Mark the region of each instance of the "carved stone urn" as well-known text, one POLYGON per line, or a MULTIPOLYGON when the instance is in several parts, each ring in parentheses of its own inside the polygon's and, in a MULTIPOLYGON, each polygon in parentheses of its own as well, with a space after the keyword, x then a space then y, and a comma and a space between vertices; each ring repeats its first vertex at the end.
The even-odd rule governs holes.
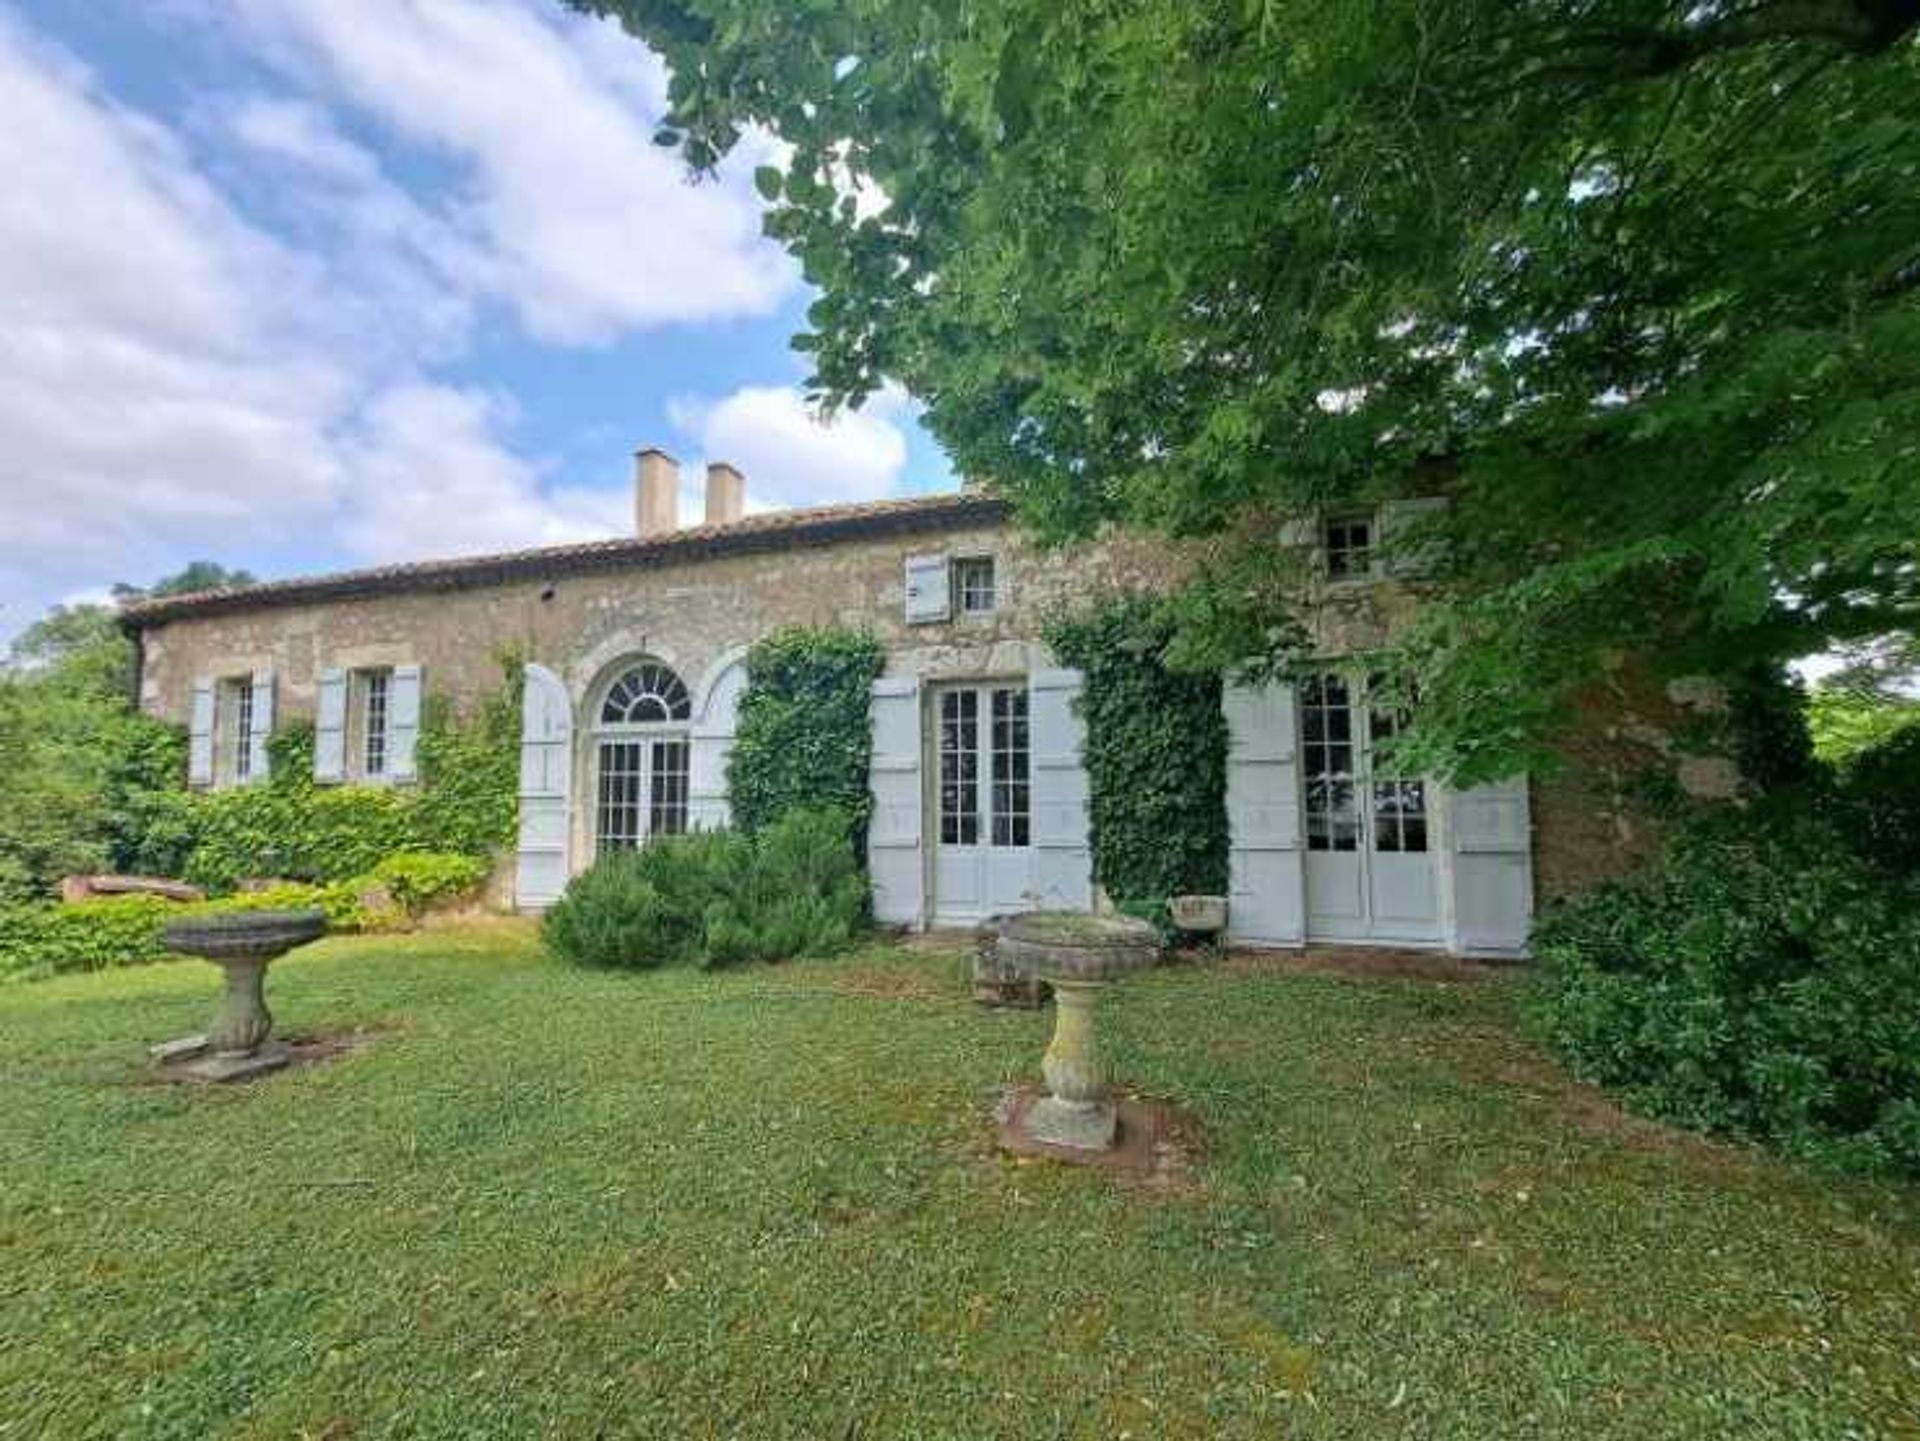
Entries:
POLYGON ((202 1080, 235 1080, 285 1065, 290 1056, 284 1046, 268 1045, 273 1021, 264 1001, 264 980, 269 963, 291 950, 320 938, 328 928, 324 913, 317 910, 243 911, 211 916, 186 917, 165 924, 162 942, 169 951, 207 959, 222 968, 226 984, 212 1023, 205 1035, 183 1038, 154 1048, 156 1058, 202 1080))
POLYGON ((1034 1104, 1026 1116, 1026 1131, 1031 1141, 1083 1151, 1104 1151, 1115 1144, 1118 1116, 1107 1094, 1107 1078, 1096 1040, 1094 1022, 1097 997, 1104 986, 1135 971, 1151 967, 1159 956, 1160 938, 1152 926, 1133 918, 1036 911, 1006 921, 999 942, 1006 959, 1051 984, 1056 999, 1056 1028, 1042 1065, 1050 1094, 1034 1104))

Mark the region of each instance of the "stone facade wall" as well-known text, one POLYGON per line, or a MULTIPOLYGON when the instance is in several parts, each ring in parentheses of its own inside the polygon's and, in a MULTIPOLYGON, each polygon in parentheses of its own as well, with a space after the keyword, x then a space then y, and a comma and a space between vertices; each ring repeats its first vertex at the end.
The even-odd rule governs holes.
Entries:
MULTIPOLYGON (((987 526, 944 532, 797 545, 778 551, 683 560, 620 573, 558 576, 549 582, 496 583, 459 590, 282 605, 173 619, 145 632, 141 700, 147 712, 184 724, 195 681, 271 670, 276 678, 278 724, 312 717, 322 670, 422 665, 428 693, 464 702, 498 687, 504 652, 544 664, 564 678, 578 706, 621 659, 644 652, 670 664, 694 691, 760 636, 781 625, 841 623, 872 628, 887 649, 889 673, 926 678, 1016 676, 1053 663, 1040 637, 1050 617, 1109 592, 1170 587, 1191 572, 1195 553, 1149 538, 1114 539, 1065 551, 1043 551, 1011 526, 987 526), (995 556, 999 602, 991 615, 909 626, 904 619, 904 561, 909 554, 995 556)), ((1596 685, 1589 725, 1570 741, 1570 769, 1533 785, 1536 889, 1542 899, 1563 894, 1631 869, 1659 840, 1632 802, 1630 777, 1663 756, 1653 740, 1677 713, 1672 702, 1611 683, 1596 685)), ((1411 607, 1407 592, 1390 586, 1350 590, 1321 612, 1314 639, 1329 655, 1379 644, 1411 607)))
POLYGON ((427 691, 463 702, 499 685, 498 656, 509 651, 557 671, 578 697, 618 658, 644 652, 667 662, 693 687, 716 665, 779 625, 840 623, 871 628, 888 651, 890 673, 928 676, 1017 674, 1046 659, 1039 637, 1049 617, 1102 591, 1163 586, 1184 570, 1166 547, 1146 541, 1117 541, 1045 553, 1009 527, 794 546, 780 551, 689 560, 616 574, 558 576, 553 581, 490 585, 455 591, 345 599, 174 619, 145 633, 141 701, 146 711, 184 724, 196 680, 271 670, 276 677, 280 721, 312 717, 321 671, 410 664, 424 666, 427 691), (947 624, 909 625, 904 620, 904 560, 909 554, 994 555, 999 604, 991 615, 957 617, 947 624))

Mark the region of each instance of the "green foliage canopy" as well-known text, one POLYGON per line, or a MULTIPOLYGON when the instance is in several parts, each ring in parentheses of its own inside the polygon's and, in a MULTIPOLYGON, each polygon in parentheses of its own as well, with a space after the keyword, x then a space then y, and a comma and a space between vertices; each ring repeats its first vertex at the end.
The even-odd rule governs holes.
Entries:
POLYGON ((857 402, 889 377, 906 383, 965 473, 989 476, 1047 536, 1081 536, 1103 521, 1228 538, 1192 650, 1211 662, 1265 659, 1294 640, 1296 558, 1271 543, 1279 518, 1404 492, 1417 471, 1454 498, 1440 598, 1400 662, 1422 689, 1423 760, 1474 779, 1532 761, 1601 655, 1629 648, 1677 669, 1723 670, 1913 628, 1920 602, 1920 80, 1916 0, 1586 1, 1542 8, 1499 0, 993 1, 965 6, 906 0, 770 5, 754 0, 573 0, 615 17, 667 56, 672 109, 660 138, 704 169, 761 125, 792 147, 757 176, 778 236, 822 292, 797 343, 813 357, 815 394, 829 406, 857 402))

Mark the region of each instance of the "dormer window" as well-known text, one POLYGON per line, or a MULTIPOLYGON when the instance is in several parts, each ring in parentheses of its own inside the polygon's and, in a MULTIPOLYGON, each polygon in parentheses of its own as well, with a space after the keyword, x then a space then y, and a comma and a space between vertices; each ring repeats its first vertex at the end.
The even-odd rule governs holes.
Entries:
POLYGON ((1323 549, 1329 578, 1335 580, 1365 579, 1371 576, 1373 565, 1374 526, 1371 517, 1351 515, 1328 519, 1323 526, 1323 549))

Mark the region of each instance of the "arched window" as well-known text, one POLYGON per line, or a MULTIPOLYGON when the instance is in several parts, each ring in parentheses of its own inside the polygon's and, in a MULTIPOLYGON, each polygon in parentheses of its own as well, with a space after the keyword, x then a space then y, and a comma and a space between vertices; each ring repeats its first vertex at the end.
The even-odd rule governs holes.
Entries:
POLYGON ((625 666, 607 688, 599 709, 595 753, 597 777, 596 841, 599 851, 636 848, 657 835, 679 834, 687 830, 690 774, 690 744, 684 728, 691 715, 691 701, 685 684, 671 668, 655 660, 641 660, 625 666))
POLYGON ((687 721, 692 706, 686 686, 670 668, 656 662, 647 661, 636 664, 619 676, 609 688, 601 709, 601 726, 623 726, 687 721))

